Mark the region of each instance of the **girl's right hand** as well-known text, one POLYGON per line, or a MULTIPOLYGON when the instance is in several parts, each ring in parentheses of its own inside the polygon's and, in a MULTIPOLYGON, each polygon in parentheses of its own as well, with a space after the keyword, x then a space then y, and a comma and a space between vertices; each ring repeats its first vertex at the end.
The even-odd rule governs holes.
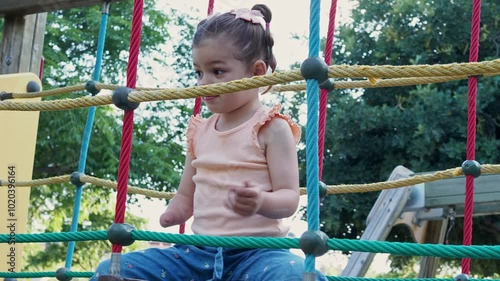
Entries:
POLYGON ((165 212, 160 216, 159 221, 160 225, 165 228, 176 225, 182 223, 180 222, 177 223, 175 219, 173 214, 170 212, 165 212))

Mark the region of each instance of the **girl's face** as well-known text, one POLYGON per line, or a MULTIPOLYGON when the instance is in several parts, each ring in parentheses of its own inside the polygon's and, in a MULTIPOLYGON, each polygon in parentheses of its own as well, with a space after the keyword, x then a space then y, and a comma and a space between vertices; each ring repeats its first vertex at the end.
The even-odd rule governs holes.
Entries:
MULTIPOLYGON (((200 86, 231 81, 254 76, 254 67, 236 59, 234 55, 237 51, 231 42, 226 40, 217 38, 213 39, 203 39, 199 44, 193 46, 192 55, 194 67, 198 80, 197 84, 200 86)), ((203 97, 203 99, 210 111, 216 113, 226 113, 231 112, 243 106, 248 103, 253 99, 258 98, 258 89, 247 90, 218 96, 203 97)))

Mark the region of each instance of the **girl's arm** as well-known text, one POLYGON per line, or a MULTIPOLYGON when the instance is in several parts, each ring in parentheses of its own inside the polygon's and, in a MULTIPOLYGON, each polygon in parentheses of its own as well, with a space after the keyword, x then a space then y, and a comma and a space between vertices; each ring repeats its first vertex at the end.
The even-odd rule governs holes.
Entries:
POLYGON ((259 214, 269 218, 277 219, 289 217, 295 213, 298 207, 300 197, 299 188, 299 180, 298 161, 296 144, 288 123, 286 120, 279 118, 274 118, 268 123, 262 127, 259 133, 259 138, 262 137, 265 144, 265 149, 272 185, 272 192, 260 192, 260 207, 257 212, 259 214))
POLYGON ((193 212, 193 197, 195 189, 195 185, 192 179, 196 172, 195 168, 191 166, 192 157, 188 152, 185 160, 185 164, 179 187, 177 192, 170 202, 166 210, 160 217, 159 222, 162 227, 169 227, 175 225, 181 224, 185 222, 192 216, 193 212))

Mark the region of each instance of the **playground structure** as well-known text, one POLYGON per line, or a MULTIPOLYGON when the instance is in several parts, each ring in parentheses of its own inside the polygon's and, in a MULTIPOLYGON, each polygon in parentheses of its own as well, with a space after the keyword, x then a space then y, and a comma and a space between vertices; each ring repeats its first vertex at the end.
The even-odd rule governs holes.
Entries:
MULTIPOLYGON (((327 186, 326 194, 383 190, 368 219, 365 233, 360 241, 345 241, 341 239, 315 240, 322 253, 328 250, 355 250, 342 276, 362 276, 368 267, 375 252, 425 256, 420 277, 432 277, 435 272, 435 264, 430 256, 473 258, 500 258, 500 246, 489 246, 449 247, 441 245, 448 215, 452 212, 457 216, 466 216, 472 220, 472 215, 500 213, 500 194, 495 183, 500 182, 500 167, 496 165, 477 166, 471 161, 462 167, 440 172, 420 175, 401 167, 395 169, 388 182, 370 185, 353 185, 327 186), (389 243, 363 243, 367 240, 384 240, 392 226, 399 223, 407 224, 421 245, 389 243), (464 198, 464 187, 477 176, 478 171, 483 174, 475 180, 477 188, 473 189, 473 212, 466 210, 472 207, 464 198)), ((322 83, 313 77, 307 78, 298 71, 293 71, 211 86, 161 90, 139 89, 130 92, 126 91, 120 103, 112 101, 116 93, 123 93, 123 87, 100 84, 98 75, 93 78, 96 82, 80 86, 93 94, 84 98, 54 102, 37 102, 42 95, 56 94, 56 90, 37 93, 42 89, 27 90, 26 86, 31 80, 41 87, 39 80, 31 74, 0 77, 14 88, 4 88, 5 83, 0 83, 0 92, 4 92, 0 107, 1 118, 9 120, 23 120, 15 114, 21 113, 30 123, 30 144, 33 148, 36 137, 36 120, 35 116, 27 117, 20 111, 59 110, 107 105, 112 103, 125 110, 125 119, 130 120, 135 105, 140 102, 197 97, 205 95, 224 94, 232 91, 274 85, 274 91, 308 90, 308 140, 321 144, 317 131, 309 124, 322 123, 313 115, 319 112, 314 92, 321 83, 323 92, 336 88, 363 87, 382 87, 406 83, 410 85, 418 83, 434 83, 467 78, 479 75, 500 75, 500 61, 437 66, 367 67, 329 66, 328 73, 329 78, 364 77, 366 81, 322 83), (308 85, 291 86, 278 84, 305 79, 308 85), (102 89, 115 90, 113 95, 96 95, 95 91, 102 89), (22 94, 35 98, 23 99, 22 94)), ((0 3, 0 14, 5 15, 4 37, 0 54, 0 74, 15 73, 39 73, 43 41, 43 33, 46 14, 25 15, 23 14, 37 13, 96 4, 101 1, 49 1, 52 5, 39 5, 37 1, 8 1, 0 3)), ((129 232, 131 240, 148 240, 218 246, 271 247, 299 248, 302 239, 269 239, 202 237, 182 235, 171 235, 134 230, 129 232)), ((308 189, 301 192, 308 195, 310 212, 308 233, 317 233, 319 228, 314 212, 319 191, 315 187, 320 179, 311 175, 322 174, 310 166, 321 161, 321 152, 308 147, 308 189)), ((84 175, 84 168, 79 167, 79 171, 71 175, 65 175, 48 182, 71 182, 80 187, 85 183, 89 183, 117 188, 122 205, 127 192, 146 192, 138 188, 128 187, 126 178, 119 178, 118 183, 109 183, 84 175)), ((55 233, 50 237, 65 241, 79 241, 89 239, 107 239, 106 232, 90 233, 79 233, 74 229, 69 233, 55 233)), ((89 273, 70 272, 71 259, 67 259, 65 269, 48 275, 62 280, 69 277, 88 277, 89 273)), ((16 239, 20 246, 24 242, 44 241, 50 236, 21 234, 25 228, 17 228, 16 239)), ((32 181, 29 169, 16 178, 15 186, 34 186, 47 183, 32 181)), ((42 275, 18 272, 21 265, 17 263, 14 272, 0 272, 0 277, 37 277, 42 275)), ((10 159, 3 157, 6 153, 2 150, 2 165, 8 166, 15 162, 20 163, 20 155, 15 151, 10 159)), ((306 271, 312 272, 314 257, 310 249, 303 249, 306 253, 306 271)), ((26 151, 22 166, 26 168, 32 167, 34 151, 26 151)), ((0 246, 9 245, 9 229, 0 229, 0 246)), ((24 147, 17 141, 22 136, 12 136, 14 143, 1 143, 3 147, 24 147)), ((120 253, 122 241, 113 240, 113 253, 120 253)), ((127 88, 135 88, 135 78, 128 78, 127 88)), ((1 175, 2 187, 7 186, 9 175, 1 175)), ((117 214, 115 226, 124 223, 122 214, 117 214)), ((153 197, 170 198, 172 194, 153 193, 153 197)), ((312 27, 311 40, 319 38, 319 32, 312 27)), ((26 213, 19 213, 19 225, 25 223, 26 213)), ((134 67, 131 63, 128 77, 134 77, 134 67)), ((309 56, 318 57, 318 50, 311 50, 309 56)), ((134 13, 141 7, 141 1, 136 1, 134 13)), ((200 102, 198 98, 194 111, 199 111, 200 102)), ((128 166, 126 156, 119 164, 128 166)), ((135 54, 131 38, 131 58, 135 54)), ((19 246, 15 252, 17 257, 21 256, 19 246)), ((133 127, 133 123, 124 122, 124 126, 133 127)), ((133 29, 141 27, 134 21, 133 29)), ((29 198, 29 188, 27 193, 20 195, 29 198)), ((463 273, 469 273, 466 264, 463 273)), ((65 89, 58 89, 57 93, 62 93, 65 89)), ((29 202, 24 202, 25 211, 29 202)))

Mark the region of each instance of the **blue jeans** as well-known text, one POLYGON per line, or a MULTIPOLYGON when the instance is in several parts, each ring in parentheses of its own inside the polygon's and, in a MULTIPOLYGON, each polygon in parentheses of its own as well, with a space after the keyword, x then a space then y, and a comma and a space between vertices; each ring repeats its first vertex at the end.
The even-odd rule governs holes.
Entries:
MULTIPOLYGON (((152 248, 142 251, 128 253, 121 255, 120 277, 146 280, 183 281, 245 281, 301 281, 304 271, 304 259, 284 249, 231 249, 216 247, 202 247, 183 245, 176 245, 165 249, 152 248)), ((99 265, 94 276, 90 280, 97 281, 98 275, 108 275, 110 261, 106 260, 99 265)), ((321 273, 316 272, 316 281, 327 281, 321 273)))

